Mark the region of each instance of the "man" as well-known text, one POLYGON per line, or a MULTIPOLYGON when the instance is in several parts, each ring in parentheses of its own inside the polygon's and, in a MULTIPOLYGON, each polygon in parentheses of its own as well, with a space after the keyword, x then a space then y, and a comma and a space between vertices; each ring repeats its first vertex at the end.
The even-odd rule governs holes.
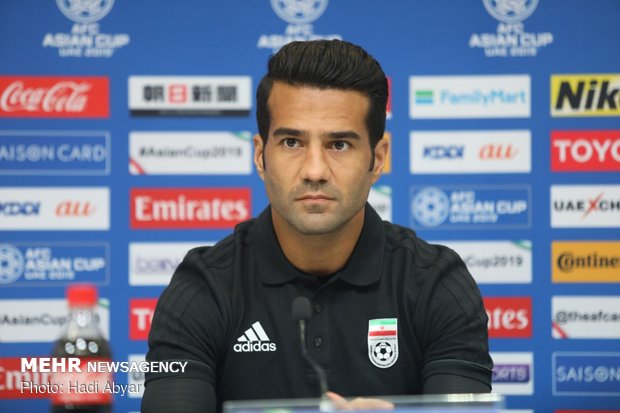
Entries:
POLYGON ((382 221, 366 201, 370 188, 380 177, 388 152, 388 142, 383 139, 388 82, 379 64, 360 47, 341 41, 290 42, 270 59, 268 72, 257 89, 257 117, 259 133, 254 139, 254 164, 265 185, 270 204, 257 218, 238 225, 233 234, 213 247, 196 248, 188 253, 158 302, 150 332, 148 360, 188 360, 188 369, 184 375, 147 374, 143 412, 213 412, 226 400, 319 397, 318 379, 301 355, 298 329, 291 319, 291 303, 299 295, 311 299, 313 314, 307 329, 308 353, 325 369, 331 397, 340 407, 352 407, 343 396, 489 392, 492 362, 488 354, 487 319, 478 288, 460 258, 450 249, 425 243, 410 230, 382 221))

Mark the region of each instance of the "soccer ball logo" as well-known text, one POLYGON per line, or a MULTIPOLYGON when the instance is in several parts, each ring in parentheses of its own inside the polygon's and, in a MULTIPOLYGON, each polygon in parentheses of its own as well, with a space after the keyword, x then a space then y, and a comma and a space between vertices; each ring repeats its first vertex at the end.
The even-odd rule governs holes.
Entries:
POLYGON ((374 348, 374 354, 376 358, 380 360, 385 361, 389 360, 392 356, 393 355, 393 351, 392 346, 388 343, 384 341, 382 341, 377 344, 374 348))
POLYGON ((380 368, 388 368, 394 365, 398 358, 398 343, 396 337, 392 340, 384 338, 372 337, 369 339, 368 356, 373 365, 380 368))

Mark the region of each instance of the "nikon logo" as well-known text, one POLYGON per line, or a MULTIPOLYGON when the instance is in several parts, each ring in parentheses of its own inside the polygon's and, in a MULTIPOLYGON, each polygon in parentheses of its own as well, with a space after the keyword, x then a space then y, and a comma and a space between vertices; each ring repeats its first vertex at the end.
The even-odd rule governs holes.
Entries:
POLYGON ((620 74, 603 74, 591 75, 586 74, 582 75, 551 75, 551 116, 556 117, 599 116, 620 116, 620 74))

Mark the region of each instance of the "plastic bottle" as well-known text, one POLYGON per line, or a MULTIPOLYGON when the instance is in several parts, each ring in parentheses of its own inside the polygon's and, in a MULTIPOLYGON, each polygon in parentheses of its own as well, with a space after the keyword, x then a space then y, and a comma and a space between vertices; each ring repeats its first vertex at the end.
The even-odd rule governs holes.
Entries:
POLYGON ((72 285, 67 288, 67 298, 69 306, 69 318, 65 329, 61 337, 55 342, 52 353, 52 357, 67 358, 80 358, 80 372, 76 371, 57 372, 52 374, 52 383, 62 384, 62 391, 51 395, 52 413, 70 412, 75 413, 108 413, 112 411, 112 393, 105 389, 113 380, 112 374, 98 369, 89 372, 88 365, 98 361, 107 362, 111 361, 111 350, 108 342, 103 336, 98 326, 96 311, 98 296, 96 287, 92 285, 72 285))

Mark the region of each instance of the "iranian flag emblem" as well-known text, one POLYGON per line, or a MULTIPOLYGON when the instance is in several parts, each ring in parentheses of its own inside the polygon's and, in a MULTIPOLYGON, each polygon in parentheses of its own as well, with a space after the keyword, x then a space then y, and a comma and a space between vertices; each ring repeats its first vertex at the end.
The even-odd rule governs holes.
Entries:
POLYGON ((395 364, 398 358, 397 318, 387 318, 385 319, 377 319, 369 320, 368 341, 368 353, 370 361, 377 367, 382 368, 388 368, 395 364))

